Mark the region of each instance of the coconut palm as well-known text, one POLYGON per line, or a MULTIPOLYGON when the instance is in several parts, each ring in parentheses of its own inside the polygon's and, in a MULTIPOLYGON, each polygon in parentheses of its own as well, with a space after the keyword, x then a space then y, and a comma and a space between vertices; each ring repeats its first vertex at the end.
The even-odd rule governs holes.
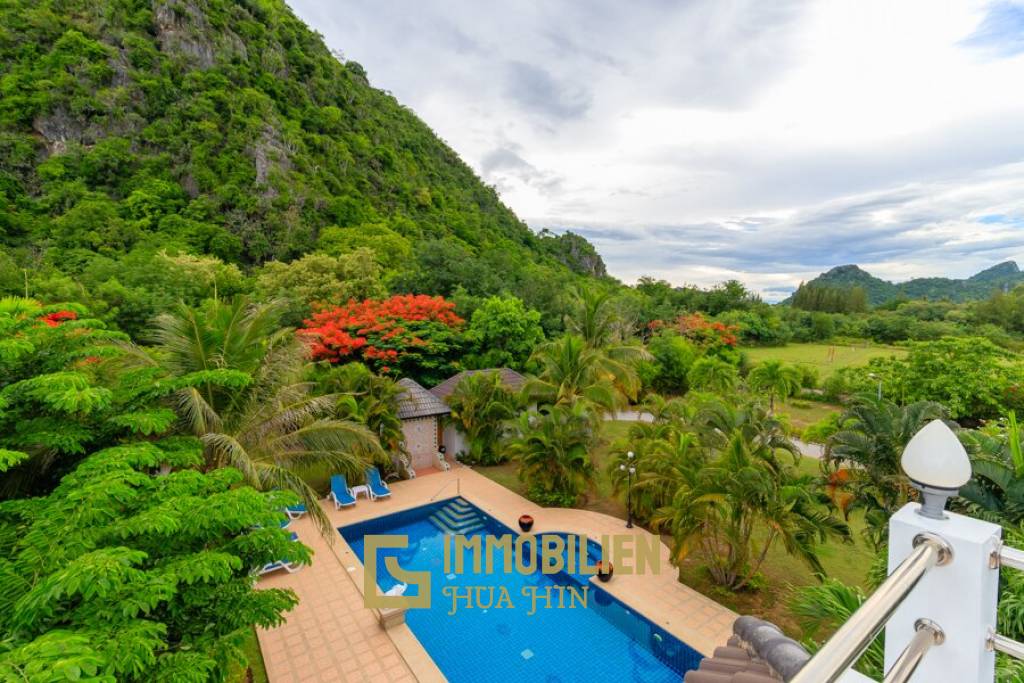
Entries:
POLYGON ((900 466, 900 459, 905 446, 916 433, 929 422, 935 419, 944 419, 947 415, 946 409, 940 404, 928 401, 917 402, 906 406, 900 406, 885 400, 866 396, 860 398, 845 411, 840 418, 841 428, 827 441, 824 459, 826 466, 842 473, 842 481, 832 478, 836 493, 850 493, 853 501, 846 509, 865 508, 868 522, 866 530, 869 540, 879 548, 883 544, 887 518, 911 499, 912 489, 900 466))
POLYGON ((814 571, 824 572, 816 553, 817 545, 830 537, 849 539, 849 527, 821 507, 813 497, 811 477, 797 474, 794 468, 780 464, 768 439, 751 439, 743 428, 737 428, 728 434, 727 442, 705 465, 682 482, 669 504, 657 511, 652 521, 656 528, 674 535, 673 560, 678 565, 693 552, 699 553, 715 583, 732 590, 745 589, 758 572, 770 549, 778 542, 791 554, 805 561, 814 571))
POLYGON ((615 360, 599 349, 588 346, 583 338, 576 335, 569 334, 541 345, 530 359, 540 367, 537 376, 530 378, 524 386, 524 395, 529 401, 541 404, 571 406, 585 401, 603 412, 611 412, 625 405, 629 399, 635 398, 641 384, 632 363, 615 360))
POLYGON ((397 413, 397 400, 404 390, 396 381, 389 377, 375 374, 362 363, 354 362, 339 366, 331 366, 317 377, 318 393, 337 394, 336 418, 350 420, 364 425, 377 437, 380 444, 391 456, 393 464, 397 470, 406 469, 410 466, 408 454, 403 450, 404 434, 401 421, 397 413))
POLYGON ((284 488, 296 492, 326 534, 331 525, 319 506, 317 493, 303 480, 302 472, 327 471, 357 475, 371 458, 384 456, 376 436, 359 422, 334 418, 338 394, 314 394, 315 384, 300 380, 308 358, 307 348, 288 329, 279 327, 281 307, 277 302, 254 304, 241 297, 228 302, 214 301, 197 310, 182 305, 156 319, 151 335, 156 345, 151 355, 136 350, 133 357, 161 368, 174 392, 170 395, 184 430, 198 437, 204 445, 207 469, 231 466, 241 471, 245 482, 262 490, 284 488))
POLYGON ((488 465, 496 464, 504 460, 498 442, 504 430, 503 423, 516 415, 516 407, 513 395, 503 384, 499 372, 479 372, 464 377, 449 396, 447 402, 451 409, 451 419, 468 440, 469 452, 463 457, 467 462, 488 465))
POLYGON ((763 391, 767 393, 769 398, 769 412, 774 412, 774 402, 777 395, 782 400, 795 393, 800 387, 800 373, 796 368, 777 360, 768 360, 760 363, 750 371, 747 380, 750 387, 756 391, 763 391))
POLYGON ((697 359, 687 373, 687 381, 691 389, 704 390, 722 394, 730 392, 734 389, 739 380, 738 370, 734 365, 716 357, 708 356, 697 359))
POLYGON ((514 424, 514 434, 506 446, 509 455, 519 462, 519 478, 527 484, 529 497, 544 505, 571 506, 593 479, 594 469, 589 453, 595 435, 593 422, 585 404, 578 402, 574 404, 548 406, 522 414, 514 424))

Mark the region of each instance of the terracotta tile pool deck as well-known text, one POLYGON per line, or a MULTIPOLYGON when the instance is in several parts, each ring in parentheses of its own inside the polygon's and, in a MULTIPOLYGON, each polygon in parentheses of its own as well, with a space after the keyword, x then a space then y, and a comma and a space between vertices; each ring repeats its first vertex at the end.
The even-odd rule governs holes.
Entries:
MULTIPOLYGON (((292 588, 301 600, 282 626, 258 632, 260 644, 270 683, 296 683, 350 681, 444 681, 444 677, 405 623, 385 629, 379 624, 377 612, 363 607, 361 563, 339 534, 332 545, 325 541, 308 517, 292 522, 290 528, 315 552, 312 564, 291 575, 281 570, 263 577, 258 586, 292 588)), ((630 533, 651 535, 638 527, 627 531, 622 520, 594 512, 571 509, 543 509, 471 469, 460 466, 450 471, 391 484, 392 497, 373 502, 360 497, 356 506, 336 511, 331 503, 322 504, 335 528, 426 504, 459 494, 508 526, 516 529, 518 517, 525 512, 535 516, 534 532, 565 531, 583 534, 600 541, 602 535, 630 533)), ((669 561, 669 548, 658 542, 661 553, 660 572, 641 575, 617 575, 602 587, 701 653, 708 655, 729 637, 736 614, 676 580, 676 571, 669 561)))

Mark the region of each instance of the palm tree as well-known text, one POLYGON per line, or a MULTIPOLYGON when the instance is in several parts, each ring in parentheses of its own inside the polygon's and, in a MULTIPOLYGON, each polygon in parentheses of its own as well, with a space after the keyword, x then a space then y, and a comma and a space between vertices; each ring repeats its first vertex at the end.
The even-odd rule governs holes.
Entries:
POLYGON ((721 394, 731 392, 735 387, 739 379, 737 368, 733 365, 719 358, 711 356, 707 356, 698 359, 691 367, 687 374, 687 381, 692 389, 705 390, 721 394))
POLYGON ((695 551, 700 555, 714 581, 731 590, 739 590, 749 585, 775 543, 780 541, 787 552, 805 561, 815 572, 824 572, 815 552, 818 544, 833 536, 848 540, 850 532, 847 525, 822 509, 813 496, 812 477, 797 474, 792 467, 784 466, 777 460, 769 439, 752 440, 744 429, 737 428, 727 435, 727 442, 706 465, 682 481, 671 502, 656 513, 653 519, 654 528, 672 533, 674 539, 673 560, 677 565, 695 551))
POLYGON ((503 431, 503 423, 513 417, 516 412, 514 397, 503 385, 500 374, 496 372, 481 372, 466 376, 461 380, 447 400, 451 410, 451 418, 461 432, 466 435, 470 450, 465 458, 468 462, 489 465, 496 464, 504 460, 497 446, 503 431))
POLYGON ((692 421, 695 430, 699 435, 702 446, 711 451, 720 451, 727 447, 734 434, 739 433, 763 458, 775 461, 780 452, 788 453, 795 461, 800 457, 799 449, 788 436, 782 423, 764 409, 761 404, 754 402, 736 405, 719 398, 702 403, 692 421))
POLYGON ((570 334, 543 344, 533 354, 530 360, 540 366, 540 370, 536 377, 530 378, 524 386, 524 395, 528 400, 539 404, 572 406, 579 402, 586 402, 604 412, 611 412, 625 405, 628 400, 635 398, 641 384, 632 363, 615 360, 599 349, 588 346, 582 337, 570 334))
POLYGON ((928 401, 917 402, 906 406, 900 406, 885 400, 866 396, 860 398, 845 411, 840 418, 841 428, 827 441, 824 459, 826 466, 842 472, 842 481, 837 481, 836 492, 849 492, 853 497, 851 509, 859 507, 865 509, 867 518, 866 535, 878 547, 883 546, 888 518, 911 499, 912 489, 900 466, 900 459, 905 446, 916 433, 929 422, 935 419, 946 419, 946 409, 940 404, 928 401))
POLYGON ((607 469, 615 492, 621 494, 628 484, 628 478, 621 466, 637 468, 631 498, 633 514, 641 522, 650 520, 659 509, 669 504, 678 489, 684 485, 692 485, 694 476, 701 470, 706 460, 696 435, 688 431, 681 420, 676 419, 667 422, 635 423, 630 428, 628 437, 614 445, 607 469), (628 458, 628 452, 633 452, 634 458, 628 458))
MULTIPOLYGON (((863 590, 856 586, 849 586, 834 578, 827 577, 819 584, 802 587, 795 592, 790 600, 790 608, 800 622, 804 632, 814 637, 833 632, 850 618, 862 605, 867 598, 863 590)), ((856 664, 855 669, 873 680, 881 680, 884 676, 884 638, 880 636, 874 639, 856 664)))
POLYGON ((161 368, 174 392, 170 395, 184 429, 202 440, 208 469, 229 466, 240 470, 246 483, 262 490, 287 489, 297 494, 326 535, 331 525, 318 504, 318 495, 301 476, 302 472, 327 471, 358 475, 370 458, 384 455, 376 436, 360 423, 334 417, 339 397, 334 394, 315 395, 313 383, 300 381, 308 359, 307 347, 294 337, 290 329, 278 327, 282 308, 279 303, 254 304, 240 297, 229 302, 213 301, 198 311, 182 305, 156 319, 152 337, 157 346, 150 355, 136 351, 133 357, 161 368))
POLYGON ((588 452, 594 438, 594 429, 591 417, 582 402, 570 405, 553 405, 522 414, 516 422, 514 435, 507 443, 508 453, 519 462, 519 478, 527 484, 529 496, 542 505, 571 506, 593 479, 594 468, 588 452))
POLYGON ((774 402, 777 394, 782 400, 795 393, 800 388, 800 372, 794 367, 777 360, 766 360, 754 367, 748 375, 748 383, 752 389, 767 391, 769 398, 769 412, 774 412, 774 402))
MULTIPOLYGON (((324 373, 318 373, 318 393, 328 393, 337 395, 336 418, 364 424, 372 434, 376 435, 381 446, 391 455, 393 464, 397 470, 408 470, 411 466, 408 454, 404 450, 404 434, 401 421, 397 413, 397 399, 405 390, 392 378, 374 373, 362 363, 354 362, 339 366, 332 366, 324 373)), ((366 455, 372 458, 372 452, 366 455)))
POLYGON ((960 489, 960 496, 977 505, 987 512, 993 513, 1009 524, 1019 524, 1024 518, 1024 434, 1014 412, 1010 412, 999 431, 966 430, 959 433, 972 458, 973 479, 960 489))
POLYGON ((565 319, 566 329, 582 338, 589 348, 604 348, 618 341, 617 334, 620 330, 620 319, 610 306, 612 291, 595 287, 585 287, 576 291, 576 309, 565 319))

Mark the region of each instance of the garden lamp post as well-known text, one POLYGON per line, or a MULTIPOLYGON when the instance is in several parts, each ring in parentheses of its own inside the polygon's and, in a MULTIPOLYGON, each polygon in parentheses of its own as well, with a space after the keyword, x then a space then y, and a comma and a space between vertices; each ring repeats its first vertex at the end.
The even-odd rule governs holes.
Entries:
POLYGON ((620 465, 620 471, 626 472, 628 481, 627 488, 627 528, 633 528, 631 500, 631 495, 632 477, 636 474, 636 469, 632 464, 634 453, 630 450, 627 454, 627 458, 630 464, 628 467, 624 464, 620 465))

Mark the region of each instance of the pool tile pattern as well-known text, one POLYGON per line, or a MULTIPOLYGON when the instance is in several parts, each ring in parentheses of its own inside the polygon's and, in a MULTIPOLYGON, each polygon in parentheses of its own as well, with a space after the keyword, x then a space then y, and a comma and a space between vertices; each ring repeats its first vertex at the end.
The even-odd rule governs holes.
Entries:
MULTIPOLYGON (((445 679, 405 624, 385 631, 378 623, 376 613, 363 607, 361 588, 362 567, 339 534, 330 545, 307 517, 293 522, 290 528, 314 551, 313 563, 293 574, 279 572, 261 577, 259 587, 286 587, 295 590, 301 601, 281 626, 258 633, 270 683, 295 683, 369 681, 440 681, 445 679)), ((627 533, 622 520, 590 511, 541 508, 468 468, 458 467, 450 471, 392 484, 393 496, 373 503, 361 498, 355 507, 335 511, 332 505, 323 505, 335 528, 425 504, 431 500, 455 496, 457 492, 513 529, 520 514, 531 513, 536 521, 533 531, 568 531, 582 533, 599 540, 602 534, 627 533)), ((662 546, 662 572, 641 576, 617 575, 601 586, 701 653, 709 654, 729 637, 736 614, 676 580, 676 569, 669 564, 669 548, 662 546)), ((635 527, 633 533, 648 534, 635 527)))

